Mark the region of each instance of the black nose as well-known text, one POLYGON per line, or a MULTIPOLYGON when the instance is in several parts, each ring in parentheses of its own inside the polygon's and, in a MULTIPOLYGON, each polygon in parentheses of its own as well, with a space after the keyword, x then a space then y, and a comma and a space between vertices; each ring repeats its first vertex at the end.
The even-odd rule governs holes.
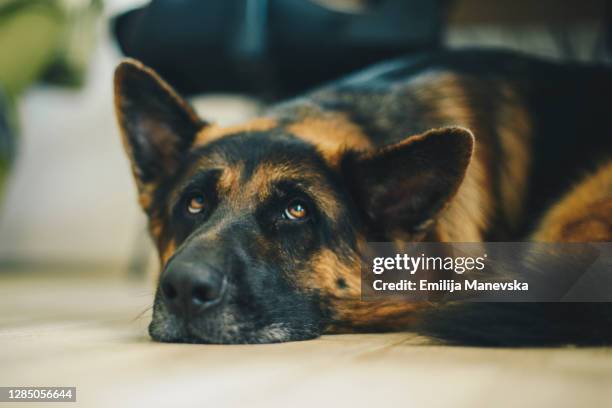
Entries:
POLYGON ((183 262, 177 260, 171 262, 164 272, 160 284, 161 290, 165 301, 172 312, 179 315, 195 315, 221 302, 225 285, 222 274, 210 266, 183 262))

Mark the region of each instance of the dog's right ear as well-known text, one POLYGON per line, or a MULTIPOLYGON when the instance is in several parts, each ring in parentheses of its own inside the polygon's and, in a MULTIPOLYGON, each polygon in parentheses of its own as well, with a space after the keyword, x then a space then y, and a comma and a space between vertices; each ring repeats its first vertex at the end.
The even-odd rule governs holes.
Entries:
POLYGON ((115 108, 126 151, 131 160, 133 172, 140 192, 143 193, 147 185, 156 183, 174 172, 177 168, 183 155, 189 150, 198 132, 204 124, 187 102, 183 99, 164 81, 153 70, 134 60, 124 60, 116 69, 114 79, 115 108))

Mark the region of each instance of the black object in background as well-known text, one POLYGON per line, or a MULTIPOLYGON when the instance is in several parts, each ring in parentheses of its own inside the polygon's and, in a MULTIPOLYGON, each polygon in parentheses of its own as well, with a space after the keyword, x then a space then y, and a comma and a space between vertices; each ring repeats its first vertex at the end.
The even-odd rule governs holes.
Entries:
POLYGON ((114 21, 114 32, 123 54, 140 60, 155 69, 174 86, 186 94, 205 92, 244 92, 266 97, 280 97, 290 95, 381 60, 399 55, 438 47, 440 43, 444 0, 380 0, 367 2, 369 6, 358 12, 345 12, 331 9, 307 0, 153 0, 148 6, 119 15, 114 21))

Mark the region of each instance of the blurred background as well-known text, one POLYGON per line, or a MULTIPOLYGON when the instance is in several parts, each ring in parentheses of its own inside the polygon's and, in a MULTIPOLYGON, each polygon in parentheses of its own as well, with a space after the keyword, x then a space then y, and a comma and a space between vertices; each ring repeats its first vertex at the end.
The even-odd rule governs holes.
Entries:
POLYGON ((158 70, 171 84, 187 95, 205 119, 230 125, 254 115, 267 104, 292 95, 356 69, 387 58, 442 47, 484 46, 510 48, 560 60, 609 61, 612 26, 609 6, 605 0, 501 0, 209 0, 0 0, 0 271, 28 269, 93 271, 103 269, 133 277, 155 268, 156 260, 146 234, 145 220, 136 204, 135 189, 113 116, 112 93, 112 71, 120 59, 126 55, 137 58, 158 70))

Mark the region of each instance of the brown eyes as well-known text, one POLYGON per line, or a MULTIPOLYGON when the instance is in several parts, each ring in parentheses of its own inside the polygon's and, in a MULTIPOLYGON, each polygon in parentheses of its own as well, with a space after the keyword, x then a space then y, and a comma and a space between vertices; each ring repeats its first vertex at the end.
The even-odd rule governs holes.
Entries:
POLYGON ((285 209, 283 215, 286 219, 291 220, 303 220, 307 218, 309 214, 308 213, 305 203, 300 200, 293 200, 285 209))
POLYGON ((188 201, 187 206, 187 210, 190 214, 195 215, 196 215, 202 212, 205 208, 205 200, 203 196, 201 195, 193 195, 188 201))
MULTIPOLYGON (((284 209, 282 215, 284 219, 292 221, 300 221, 305 220, 310 216, 309 211, 305 202, 299 199, 293 199, 284 209)), ((186 201, 186 211, 192 216, 198 215, 206 211, 209 204, 203 194, 198 193, 188 197, 186 201)))

